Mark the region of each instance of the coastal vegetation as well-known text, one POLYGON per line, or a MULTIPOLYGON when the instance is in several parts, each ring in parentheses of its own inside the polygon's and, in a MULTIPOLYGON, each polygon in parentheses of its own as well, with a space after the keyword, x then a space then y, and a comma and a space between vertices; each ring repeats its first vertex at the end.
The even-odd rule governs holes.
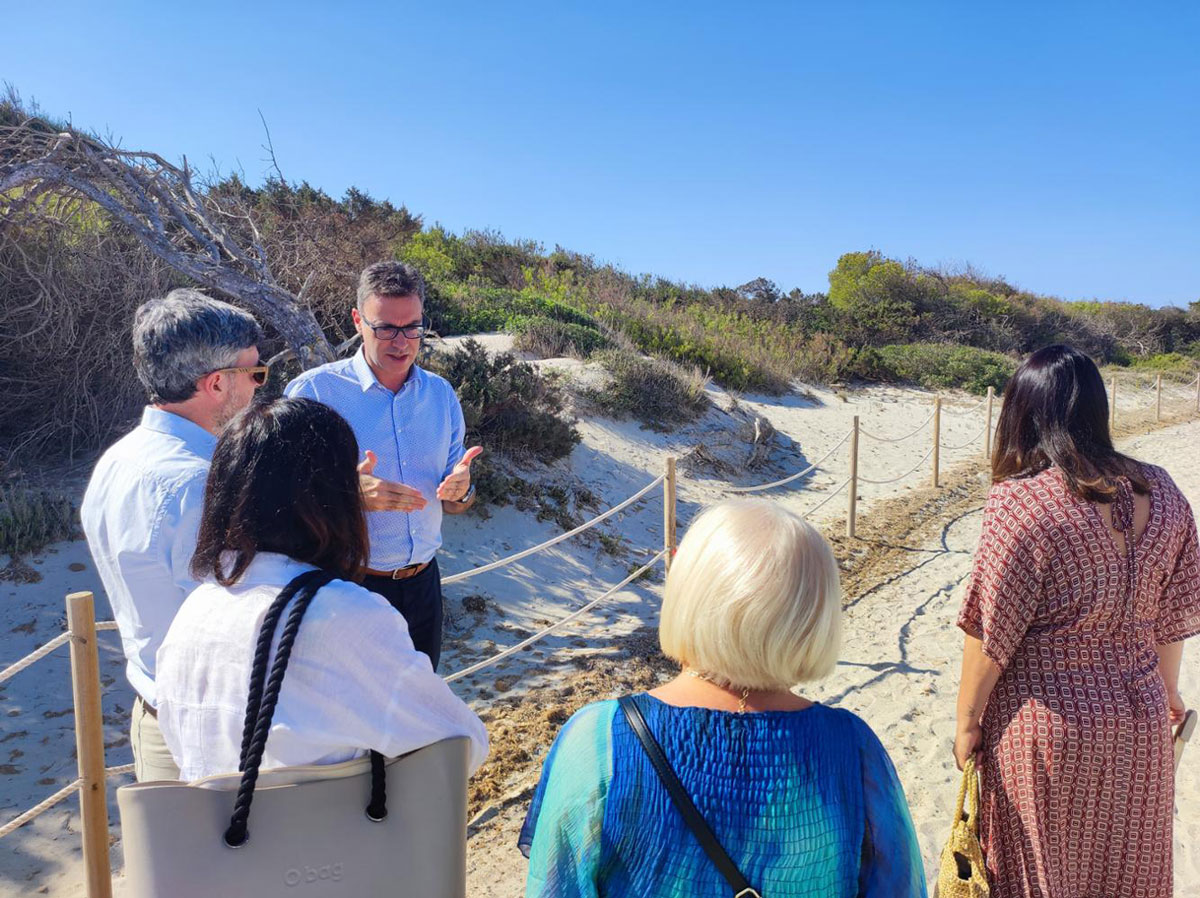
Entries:
MULTIPOLYGON (((961 388, 977 393, 1003 386, 1021 354, 1051 342, 1072 342, 1103 364, 1157 370, 1186 381, 1200 366, 1200 300, 1183 309, 1101 301, 1071 302, 1037 294, 973 269, 946 270, 863 250, 848 252, 832 262, 826 292, 788 291, 763 277, 738 286, 703 287, 623 270, 582 253, 485 231, 454 232, 354 187, 338 200, 314 186, 273 177, 255 188, 239 174, 213 174, 202 181, 203 203, 268 258, 274 284, 301 300, 332 348, 353 337, 349 313, 359 270, 380 258, 396 257, 417 264, 428 280, 427 311, 436 332, 444 336, 501 330, 513 333, 518 352, 596 360, 613 380, 600 406, 666 428, 702 412, 704 379, 736 391, 778 394, 797 383, 898 382, 934 389, 961 388)), ((0 467, 31 460, 86 458, 126 429, 144 399, 130 371, 129 324, 137 304, 190 281, 99 206, 79 193, 43 191, 33 201, 19 189, 0 194, 0 328, 6 352, 0 374, 0 467)), ((568 452, 578 437, 562 416, 561 389, 510 356, 488 361, 480 348, 467 346, 442 362, 457 387, 475 433, 508 454, 551 460, 568 452)), ((12 92, 0 101, 0 128, 35 119, 48 134, 70 126, 42 117, 12 92)), ((264 357, 286 348, 284 339, 272 334, 264 357)), ((272 386, 295 373, 294 361, 273 374, 272 386)), ((0 166, 15 152, 0 136, 0 166)))

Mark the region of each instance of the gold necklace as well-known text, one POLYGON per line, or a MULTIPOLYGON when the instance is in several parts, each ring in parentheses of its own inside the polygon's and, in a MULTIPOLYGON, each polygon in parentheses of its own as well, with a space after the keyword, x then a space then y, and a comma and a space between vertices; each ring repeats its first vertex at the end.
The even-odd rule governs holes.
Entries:
MULTIPOLYGON (((719 681, 710 674, 692 669, 686 669, 685 673, 690 676, 710 683, 722 689, 731 689, 736 688, 730 683, 719 681)), ((738 713, 745 713, 748 697, 751 690, 747 687, 741 687, 738 708, 738 713)))

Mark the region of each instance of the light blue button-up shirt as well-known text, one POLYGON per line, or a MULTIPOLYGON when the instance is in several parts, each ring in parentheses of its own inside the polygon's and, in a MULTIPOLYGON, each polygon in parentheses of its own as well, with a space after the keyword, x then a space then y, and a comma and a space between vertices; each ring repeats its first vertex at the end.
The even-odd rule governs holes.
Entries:
POLYGON ((369 448, 378 458, 373 475, 418 489, 428 503, 421 512, 381 511, 367 513, 370 544, 370 567, 382 571, 430 561, 441 544, 442 508, 435 491, 464 455, 465 424, 459 401, 448 381, 415 365, 403 385, 394 393, 379 383, 360 350, 354 356, 308 370, 286 385, 285 396, 312 398, 333 408, 347 420, 356 435, 361 458, 369 448))
POLYGON ((155 655, 186 596, 198 585, 189 572, 200 520, 205 486, 216 437, 184 417, 153 407, 146 407, 140 425, 108 449, 97 463, 80 508, 84 532, 118 625, 127 662, 126 674, 132 686, 150 706, 156 706, 155 655))

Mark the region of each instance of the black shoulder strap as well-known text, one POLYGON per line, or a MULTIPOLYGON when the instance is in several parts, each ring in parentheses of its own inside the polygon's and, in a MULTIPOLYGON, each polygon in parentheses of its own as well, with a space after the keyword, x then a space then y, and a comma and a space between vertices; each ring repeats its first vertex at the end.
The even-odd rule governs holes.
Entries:
POLYGON ((674 805, 708 856, 733 889, 736 898, 760 898, 759 893, 753 889, 721 845, 674 772, 659 744, 651 732, 638 705, 631 696, 624 696, 617 701, 631 728, 641 743, 674 805))
MULTIPOLYGON (((329 572, 317 570, 304 572, 286 585, 269 608, 260 631, 252 667, 239 768, 243 775, 236 799, 230 825, 225 834, 225 842, 232 847, 243 845, 248 837, 248 817, 258 774, 280 689, 302 618, 319 590, 337 577, 329 572), (267 665, 273 635, 284 609, 295 599, 281 634, 275 660, 268 674, 267 665)), ((367 811, 368 818, 379 821, 386 817, 385 773, 382 755, 371 751, 371 796, 367 811)))

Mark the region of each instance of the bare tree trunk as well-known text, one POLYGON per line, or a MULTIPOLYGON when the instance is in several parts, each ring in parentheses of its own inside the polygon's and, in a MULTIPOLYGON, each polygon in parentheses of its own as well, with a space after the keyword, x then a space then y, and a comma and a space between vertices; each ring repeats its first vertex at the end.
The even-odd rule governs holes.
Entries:
POLYGON ((251 215, 222 209, 210 195, 195 189, 186 159, 180 169, 153 153, 118 149, 96 138, 69 131, 57 131, 39 118, 27 117, 18 124, 0 126, 0 228, 16 227, 20 221, 45 220, 85 210, 88 202, 100 207, 166 264, 200 284, 238 299, 281 336, 305 369, 334 359, 333 351, 312 313, 297 296, 280 286, 272 273, 251 215))

